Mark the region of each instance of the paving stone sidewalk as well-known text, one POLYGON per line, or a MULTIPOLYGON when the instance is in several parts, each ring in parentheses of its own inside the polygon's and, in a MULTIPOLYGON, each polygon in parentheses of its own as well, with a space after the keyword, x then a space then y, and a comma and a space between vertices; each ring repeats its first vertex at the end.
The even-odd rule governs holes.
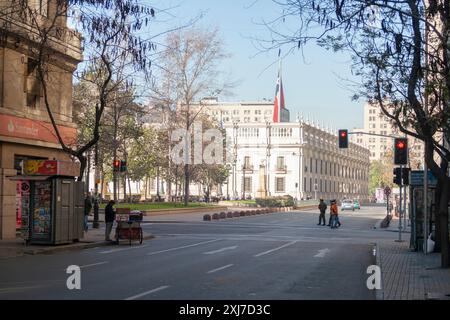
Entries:
MULTIPOLYGON (((378 258, 377 264, 381 267, 382 277, 382 288, 381 292, 378 296, 379 299, 390 300, 450 300, 450 269, 444 269, 440 268, 440 253, 434 253, 426 255, 421 252, 414 252, 409 249, 410 240, 410 233, 407 232, 402 235, 403 242, 396 242, 398 235, 394 232, 392 239, 378 242, 378 258)), ((394 219, 388 231, 398 230, 398 224, 394 219)))

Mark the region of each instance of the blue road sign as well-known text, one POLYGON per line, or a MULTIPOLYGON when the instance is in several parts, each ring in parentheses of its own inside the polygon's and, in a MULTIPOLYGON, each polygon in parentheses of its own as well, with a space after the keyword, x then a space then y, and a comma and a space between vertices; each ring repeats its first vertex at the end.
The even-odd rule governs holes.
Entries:
MULTIPOLYGON (((422 170, 415 170, 410 172, 410 177, 409 182, 411 186, 423 186, 424 179, 423 174, 424 176, 424 171, 422 170)), ((431 171, 428 171, 428 185, 431 186, 435 186, 437 183, 437 178, 433 175, 431 171)))

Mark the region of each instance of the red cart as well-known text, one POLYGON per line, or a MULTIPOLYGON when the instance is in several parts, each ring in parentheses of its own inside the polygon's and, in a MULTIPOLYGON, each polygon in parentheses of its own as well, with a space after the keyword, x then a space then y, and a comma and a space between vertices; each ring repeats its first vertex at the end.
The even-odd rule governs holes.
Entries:
POLYGON ((131 246, 132 241, 138 241, 141 245, 143 241, 143 231, 141 225, 143 214, 139 211, 130 211, 129 209, 119 208, 117 209, 116 220, 117 224, 116 231, 116 242, 118 245, 120 240, 128 240, 131 246))

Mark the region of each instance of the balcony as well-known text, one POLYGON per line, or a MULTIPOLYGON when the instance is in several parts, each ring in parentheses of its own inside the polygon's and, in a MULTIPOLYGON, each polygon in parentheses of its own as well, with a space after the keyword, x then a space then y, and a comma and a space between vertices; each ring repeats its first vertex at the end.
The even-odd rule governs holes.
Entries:
POLYGON ((283 166, 276 166, 275 169, 275 173, 284 174, 288 173, 287 172, 287 166, 285 165, 281 165, 283 166))
POLYGON ((242 170, 244 173, 245 174, 252 174, 254 170, 254 169, 253 165, 244 165, 242 169, 242 170))

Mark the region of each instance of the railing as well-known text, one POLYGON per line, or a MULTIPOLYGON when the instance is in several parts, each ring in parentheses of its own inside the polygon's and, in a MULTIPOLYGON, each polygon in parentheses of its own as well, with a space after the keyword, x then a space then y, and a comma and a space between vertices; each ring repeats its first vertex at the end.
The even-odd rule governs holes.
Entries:
POLYGON ((275 168, 275 172, 280 173, 286 173, 287 171, 287 165, 283 165, 285 166, 276 166, 275 168))

